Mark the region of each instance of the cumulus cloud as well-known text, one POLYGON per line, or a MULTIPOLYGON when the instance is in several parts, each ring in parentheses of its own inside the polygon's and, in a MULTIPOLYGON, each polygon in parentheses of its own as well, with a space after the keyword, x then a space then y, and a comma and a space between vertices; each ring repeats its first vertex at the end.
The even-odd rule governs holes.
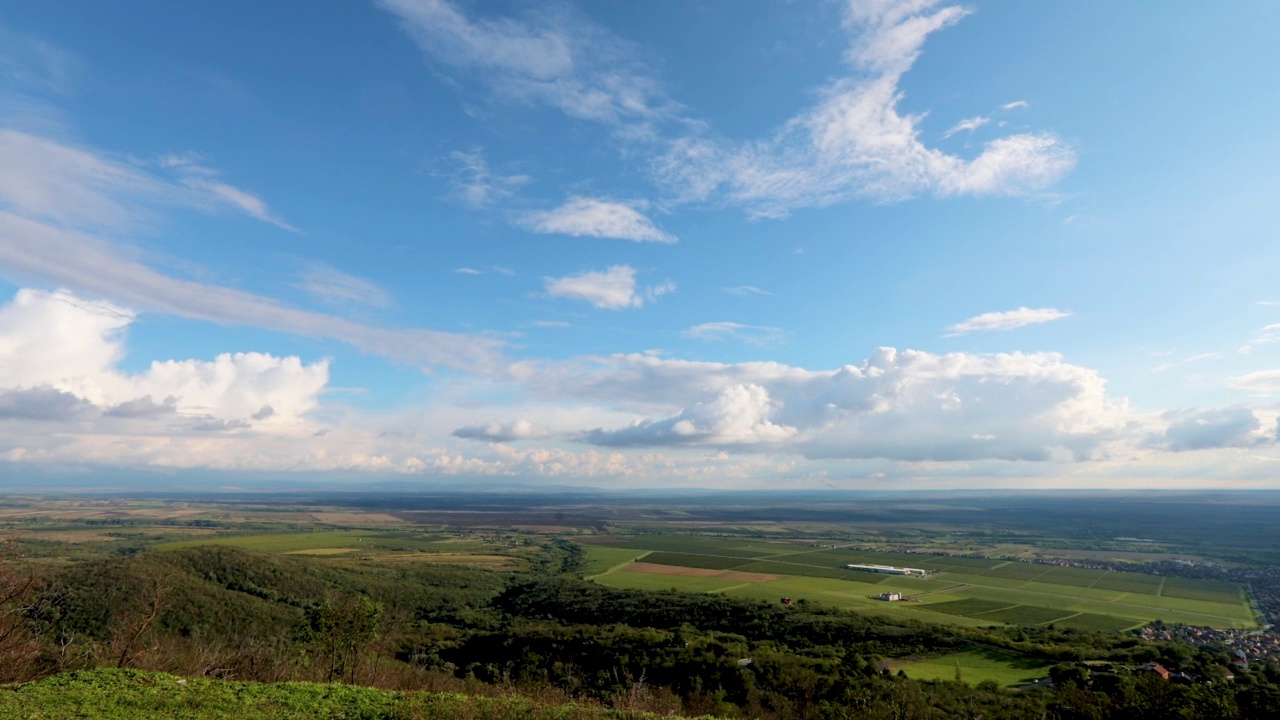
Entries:
MULTIPOLYGON (((675 405, 675 414, 641 420, 630 427, 603 429, 582 435, 583 441, 631 445, 685 443, 675 426, 686 419, 706 437, 715 437, 713 422, 697 422, 688 408, 715 408, 722 392, 737 386, 762 388, 770 403, 758 404, 752 427, 763 422, 795 431, 770 448, 817 458, 883 458, 914 461, 1081 459, 1105 455, 1111 444, 1134 436, 1136 421, 1124 400, 1108 397, 1103 379, 1093 370, 1064 363, 1059 355, 1050 353, 982 355, 958 353, 943 355, 883 348, 860 366, 846 366, 834 371, 812 371, 776 363, 703 363, 640 355, 615 356, 564 363, 521 364, 512 371, 528 387, 549 395, 582 397, 637 406, 675 405)), ((751 434, 737 433, 737 447, 751 447, 751 434)))
POLYGON ((724 389, 714 398, 683 409, 673 416, 659 420, 640 420, 627 427, 613 430, 595 429, 579 436, 582 441, 601 446, 644 446, 698 444, 727 445, 742 443, 758 444, 779 442, 794 435, 797 429, 773 423, 770 418, 775 409, 766 389, 758 385, 735 385, 724 389))
POLYGON ((985 313, 948 327, 948 338, 978 331, 1002 331, 1049 322, 1071 316, 1070 312, 1061 311, 1053 308, 1034 308, 1021 307, 1015 310, 985 313))
POLYGON ((524 221, 525 226, 538 233, 631 240, 635 242, 654 242, 670 244, 678 241, 676 237, 657 228, 649 218, 630 205, 619 202, 576 196, 570 198, 565 204, 553 210, 529 214, 524 221))
POLYGON ((46 386, 0 392, 0 420, 12 420, 63 421, 70 420, 84 413, 92 405, 70 393, 46 386))
POLYGON ((792 333, 777 327, 751 325, 733 322, 707 322, 688 328, 684 333, 687 337, 707 341, 736 340, 747 344, 763 347, 784 343, 790 340, 792 333))
POLYGON ((109 417, 132 418, 152 418, 177 412, 177 398, 171 395, 166 397, 159 403, 155 402, 149 394, 144 396, 122 402, 107 409, 104 414, 109 417))
POLYGON ((1251 409, 1240 407, 1222 409, 1177 411, 1166 412, 1162 417, 1170 424, 1163 435, 1167 448, 1174 451, 1184 451, 1231 447, 1245 447, 1258 444, 1260 440, 1256 435, 1261 428, 1261 423, 1251 409))
POLYGON ((464 426, 453 431, 452 435, 459 438, 495 442, 509 442, 519 440, 528 440, 546 438, 551 434, 545 428, 541 428, 526 420, 517 420, 508 422, 493 422, 464 426))
POLYGON ((193 360, 155 361, 144 372, 124 373, 117 368, 124 355, 123 332, 134 319, 133 313, 108 303, 86 300, 64 290, 52 293, 23 289, 10 304, 0 307, 0 388, 11 388, 11 409, 20 407, 72 408, 69 398, 101 408, 111 417, 157 417, 171 412, 231 421, 249 421, 267 405, 273 409, 270 420, 285 423, 296 420, 314 407, 320 392, 328 382, 328 361, 305 364, 297 357, 280 358, 261 353, 223 353, 211 361, 193 360), (166 398, 158 407, 155 397, 166 398))
POLYGON ((1052 133, 1015 134, 987 142, 978 156, 968 159, 925 146, 918 138, 921 115, 902 115, 897 109, 903 98, 899 80, 918 57, 928 36, 961 20, 967 12, 958 6, 941 6, 940 0, 905 0, 901 2, 847 3, 845 24, 852 37, 846 57, 852 73, 823 87, 819 103, 787 121, 771 137, 744 144, 711 137, 689 136, 674 141, 653 166, 654 176, 685 201, 721 200, 744 206, 755 217, 784 217, 796 208, 825 206, 859 197, 880 201, 897 201, 924 193, 939 195, 1016 195, 1037 192, 1058 180, 1075 165, 1075 153, 1052 133))
POLYGON ((676 285, 669 281, 640 290, 636 287, 635 268, 625 265, 615 265, 604 271, 590 271, 575 275, 556 278, 552 277, 544 278, 544 287, 549 297, 577 300, 587 302, 598 308, 615 310, 641 307, 674 290, 676 285))

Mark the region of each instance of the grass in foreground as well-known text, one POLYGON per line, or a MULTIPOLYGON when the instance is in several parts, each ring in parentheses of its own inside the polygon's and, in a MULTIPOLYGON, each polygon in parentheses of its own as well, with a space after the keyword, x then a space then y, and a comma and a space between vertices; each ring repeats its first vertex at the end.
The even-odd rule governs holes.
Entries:
POLYGON ((233 718, 240 720, 269 720, 331 718, 350 720, 421 720, 441 718, 452 720, 647 720, 658 716, 643 712, 612 709, 588 705, 542 705, 522 697, 483 697, 446 693, 407 693, 352 686, 299 683, 270 684, 190 678, 132 670, 94 670, 68 673, 32 683, 0 688, 0 717, 45 720, 79 718, 109 720, 163 719, 206 720, 233 718))

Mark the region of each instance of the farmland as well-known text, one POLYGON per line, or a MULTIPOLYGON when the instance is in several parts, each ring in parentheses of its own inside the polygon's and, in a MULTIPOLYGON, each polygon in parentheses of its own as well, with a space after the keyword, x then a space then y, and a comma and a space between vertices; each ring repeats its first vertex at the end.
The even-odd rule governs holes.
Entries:
POLYGON ((681 535, 594 538, 585 546, 594 581, 616 588, 670 588, 765 599, 792 597, 884 616, 909 617, 952 625, 1051 625, 1089 630, 1121 630, 1156 621, 1230 628, 1253 628, 1257 622, 1240 586, 1227 582, 1183 579, 1125 572, 993 559, 872 551, 812 542, 681 535), (755 573, 778 577, 772 580, 728 582, 723 576, 663 575, 632 571, 621 551, 645 552, 644 563, 724 572, 755 573), (847 564, 888 564, 929 570, 927 579, 849 570, 847 564), (909 600, 890 604, 873 598, 884 591, 897 591, 909 600))
MULTIPOLYGON (((1113 499, 1081 506, 1045 536, 1040 518, 1070 503, 1044 500, 1030 512, 991 512, 994 522, 974 524, 966 515, 1014 501, 977 498, 954 504, 900 501, 791 505, 761 499, 714 505, 632 498, 563 497, 337 496, 318 494, 305 497, 70 499, 11 498, 0 502, 0 524, 15 560, 43 568, 57 610, 40 642, 70 670, 118 664, 122 651, 131 666, 199 675, 214 661, 241 677, 272 681, 326 679, 314 643, 294 631, 311 607, 356 608, 352 598, 363 597, 385 609, 380 636, 366 648, 360 682, 433 683, 441 689, 480 688, 514 679, 604 702, 633 697, 661 709, 751 717, 757 692, 780 707, 813 701, 806 688, 869 687, 895 695, 868 717, 890 717, 907 698, 947 706, 947 716, 1002 716, 992 709, 1024 702, 1027 717, 1040 717, 1056 691, 1008 692, 1063 665, 1143 683, 1141 668, 1152 661, 1206 679, 1222 673, 1238 648, 1248 654, 1250 682, 1280 677, 1265 661, 1275 635, 1245 630, 1255 626, 1253 601, 1265 610, 1273 567, 1253 558, 1259 534, 1221 532, 1252 516, 1241 504, 1215 515, 1198 504, 1185 543, 1127 538, 1168 538, 1157 524, 1098 533, 1091 517, 1110 511, 1113 499), (153 601, 162 608, 133 651, 116 643, 153 601), (926 578, 851 570, 849 564, 878 564, 925 569, 926 578), (1234 545, 1214 546, 1205 539, 1212 529, 1234 545), (900 603, 874 599, 887 590, 906 596, 900 603), (655 695, 633 695, 639 677, 655 695), (71 637, 83 650, 58 655, 71 637), (731 700, 709 703, 722 689, 731 700)), ((825 690, 824 702, 847 703, 848 696, 825 690)))

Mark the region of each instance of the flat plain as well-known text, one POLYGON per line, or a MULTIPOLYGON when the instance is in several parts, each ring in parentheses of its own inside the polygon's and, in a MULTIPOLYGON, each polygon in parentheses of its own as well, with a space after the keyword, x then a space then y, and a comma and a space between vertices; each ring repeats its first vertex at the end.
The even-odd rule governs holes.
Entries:
POLYGON ((1244 629, 1256 627, 1256 617, 1241 587, 1230 582, 1193 580, 1111 570, 985 558, 874 551, 813 542, 671 535, 593 538, 586 546, 588 566, 599 570, 592 579, 610 587, 681 589, 778 600, 787 596, 880 615, 907 617, 954 625, 1050 625, 1100 631, 1122 630, 1155 621, 1244 629), (720 574, 714 579, 700 573, 637 577, 655 572, 630 573, 622 550, 643 553, 644 564, 691 568, 720 574), (927 579, 852 570, 849 564, 877 564, 919 568, 929 571, 927 579), (776 577, 766 580, 727 582, 725 576, 734 572, 776 577), (875 598, 883 592, 899 592, 908 600, 889 603, 875 598))

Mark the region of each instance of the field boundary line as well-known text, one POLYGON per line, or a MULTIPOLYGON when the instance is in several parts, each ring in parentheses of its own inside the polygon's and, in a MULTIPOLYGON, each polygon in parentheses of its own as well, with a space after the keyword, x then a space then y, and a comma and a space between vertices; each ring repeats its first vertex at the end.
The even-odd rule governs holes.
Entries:
POLYGON ((1087 588, 1093 589, 1096 584, 1113 572, 1113 571, 1108 568, 1104 574, 1095 579, 1087 588))
POLYGON ((632 559, 609 568, 602 572, 591 576, 585 579, 589 580, 611 574, 623 569, 624 568, 629 565, 639 561, 646 557, 654 551, 644 551, 643 554, 632 559))
POLYGON ((1156 593, 1158 597, 1164 597, 1163 593, 1166 586, 1168 580, 1168 576, 1164 576, 1166 577, 1162 577, 1161 581, 1156 593))
MULTIPOLYGON (((1040 627, 1058 623, 1086 614, 1083 610, 1067 616, 1035 625, 1040 627)), ((1116 616, 1107 616, 1119 619, 1129 619, 1127 618, 1119 618, 1116 616)))
POLYGON ((721 594, 741 588, 761 584, 757 582, 745 582, 740 584, 714 590, 709 591, 705 594, 721 594))

